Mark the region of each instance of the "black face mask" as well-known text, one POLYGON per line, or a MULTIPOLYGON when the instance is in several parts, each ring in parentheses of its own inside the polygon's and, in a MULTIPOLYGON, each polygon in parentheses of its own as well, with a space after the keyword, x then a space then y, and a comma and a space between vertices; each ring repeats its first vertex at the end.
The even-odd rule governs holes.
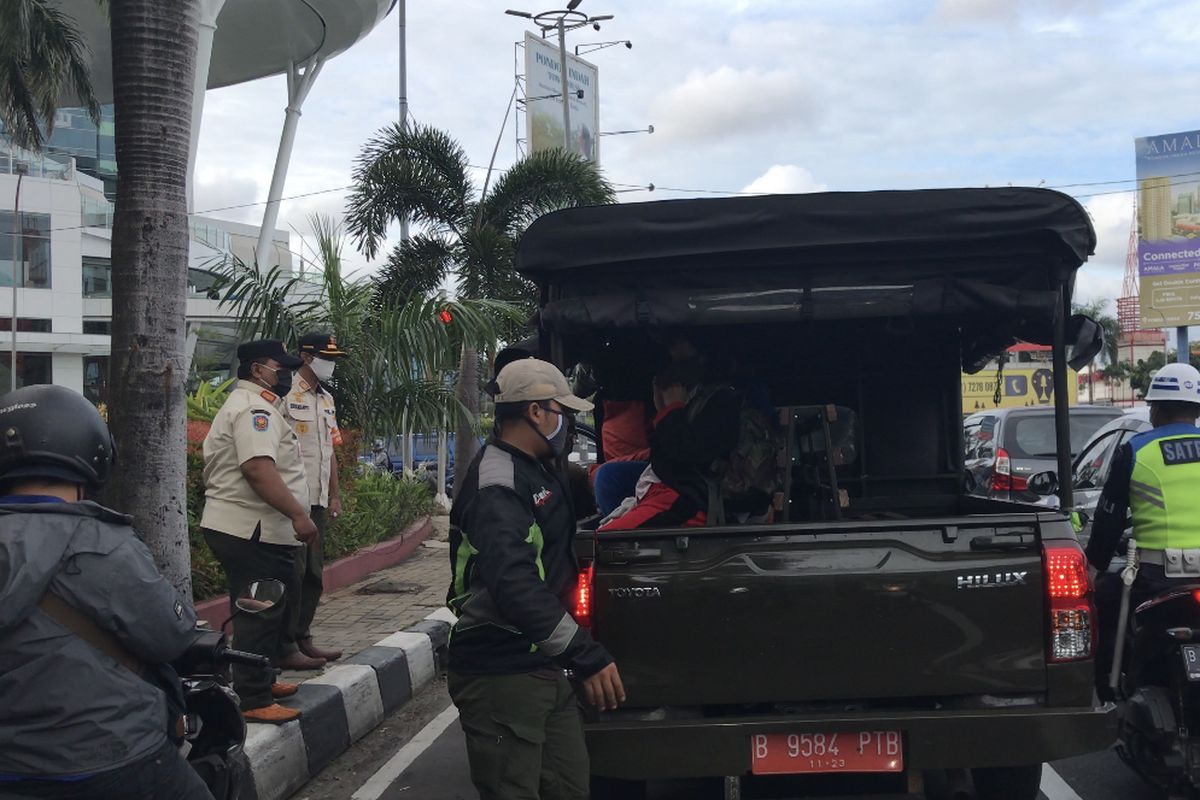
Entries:
POLYGON ((529 426, 546 442, 550 449, 551 457, 558 457, 565 449, 569 437, 569 433, 566 413, 553 410, 543 406, 545 412, 558 415, 558 424, 554 432, 548 436, 542 433, 537 427, 533 420, 528 417, 524 418, 529 426))
POLYGON ((275 375, 275 383, 270 387, 270 391, 280 397, 284 397, 289 393, 293 382, 293 373, 291 370, 279 369, 274 369, 265 365, 261 365, 266 369, 271 370, 275 375))

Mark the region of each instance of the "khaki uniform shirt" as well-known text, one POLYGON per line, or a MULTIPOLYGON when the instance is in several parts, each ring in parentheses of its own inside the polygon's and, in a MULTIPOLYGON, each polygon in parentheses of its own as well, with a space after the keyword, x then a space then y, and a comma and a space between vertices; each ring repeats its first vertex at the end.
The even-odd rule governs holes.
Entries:
POLYGON ((279 397, 250 381, 240 380, 215 417, 210 431, 203 442, 206 500, 201 522, 202 527, 246 539, 254 538, 255 531, 260 529, 260 541, 271 544, 299 546, 291 520, 264 501, 254 490, 241 472, 241 465, 256 457, 272 458, 284 483, 304 508, 310 507, 308 487, 299 441, 276 404, 279 397))
POLYGON ((328 508, 330 499, 330 486, 334 446, 341 443, 341 435, 338 426, 334 401, 332 395, 316 386, 309 386, 305 380, 298 377, 297 384, 282 404, 282 408, 299 440, 308 479, 309 496, 313 505, 328 508))

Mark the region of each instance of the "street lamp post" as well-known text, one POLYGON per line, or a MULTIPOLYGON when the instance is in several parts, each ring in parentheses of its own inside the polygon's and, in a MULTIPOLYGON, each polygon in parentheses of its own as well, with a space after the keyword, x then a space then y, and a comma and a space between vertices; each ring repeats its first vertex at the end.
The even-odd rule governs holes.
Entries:
POLYGON ((544 38, 550 31, 557 31, 560 58, 559 65, 561 88, 561 98, 563 105, 563 146, 565 150, 572 151, 571 136, 566 38, 567 32, 589 25, 600 31, 600 22, 614 19, 613 15, 590 16, 576 9, 583 0, 569 0, 565 9, 542 12, 537 14, 516 10, 506 10, 505 14, 531 20, 541 30, 544 38))
POLYGON ((12 304, 11 329, 10 391, 15 391, 17 387, 17 365, 18 357, 17 332, 18 328, 17 277, 17 270, 23 259, 23 229, 21 224, 20 197, 22 182, 28 166, 23 162, 15 161, 13 167, 18 176, 14 207, 14 231, 13 254, 11 277, 12 304))

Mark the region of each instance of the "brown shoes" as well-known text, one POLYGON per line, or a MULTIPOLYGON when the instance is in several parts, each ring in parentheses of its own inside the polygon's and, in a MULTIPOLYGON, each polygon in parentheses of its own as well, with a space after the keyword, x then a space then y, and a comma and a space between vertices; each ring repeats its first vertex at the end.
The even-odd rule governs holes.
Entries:
POLYGON ((243 716, 247 722, 271 724, 283 724, 300 718, 301 714, 299 710, 285 707, 276 703, 263 707, 244 711, 243 716))
POLYGON ((271 693, 273 698, 278 699, 286 698, 295 695, 299 689, 299 684, 276 682, 271 685, 271 693))
POLYGON ((341 650, 328 650, 315 646, 311 637, 305 637, 296 642, 301 652, 310 657, 316 659, 323 659, 328 662, 336 661, 342 657, 343 653, 341 650))
POLYGON ((306 655, 303 652, 297 651, 277 661, 276 667, 284 670, 303 671, 318 670, 324 667, 326 662, 324 658, 313 658, 306 655))

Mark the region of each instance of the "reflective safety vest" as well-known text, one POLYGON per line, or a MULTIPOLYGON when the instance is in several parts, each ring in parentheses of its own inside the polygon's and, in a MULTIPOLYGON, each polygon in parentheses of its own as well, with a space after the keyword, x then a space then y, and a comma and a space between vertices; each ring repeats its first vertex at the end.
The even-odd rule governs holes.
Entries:
POLYGON ((1138 435, 1131 440, 1134 462, 1130 484, 1130 508, 1132 513, 1134 535, 1140 548, 1152 550, 1200 548, 1200 429, 1190 425, 1170 425, 1138 435))

